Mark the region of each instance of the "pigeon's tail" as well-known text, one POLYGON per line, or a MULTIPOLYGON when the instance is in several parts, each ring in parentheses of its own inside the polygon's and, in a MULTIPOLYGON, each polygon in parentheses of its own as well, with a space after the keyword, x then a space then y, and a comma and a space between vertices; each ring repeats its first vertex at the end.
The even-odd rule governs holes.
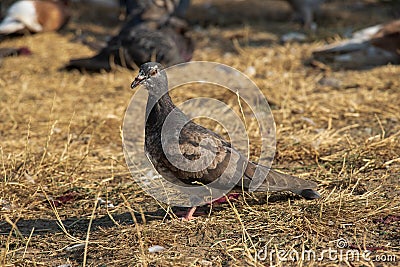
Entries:
POLYGON ((15 33, 24 29, 25 27, 26 26, 22 23, 18 21, 9 21, 11 20, 6 21, 6 19, 1 23, 0 24, 0 34, 6 34, 4 35, 15 33))
POLYGON ((313 190, 317 188, 317 184, 314 182, 306 180, 290 175, 282 173, 261 165, 255 164, 257 163, 249 162, 246 169, 244 181, 246 186, 248 186, 250 191, 290 191, 307 199, 315 199, 320 198, 320 194, 315 190, 313 190), (257 180, 263 180, 261 179, 256 179, 256 177, 264 178, 266 175, 266 178, 261 182, 257 182, 257 180))
POLYGON ((111 66, 109 61, 100 59, 94 57, 92 58, 72 59, 65 67, 66 70, 78 69, 79 70, 84 70, 92 72, 98 72, 102 70, 109 71, 111 70, 111 66))

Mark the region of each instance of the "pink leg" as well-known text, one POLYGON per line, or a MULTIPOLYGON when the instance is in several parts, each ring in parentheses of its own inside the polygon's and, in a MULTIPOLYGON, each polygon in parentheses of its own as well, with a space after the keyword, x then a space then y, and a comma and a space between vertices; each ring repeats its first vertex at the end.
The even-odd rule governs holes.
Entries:
POLYGON ((182 220, 185 221, 189 221, 194 219, 196 217, 193 217, 194 214, 197 208, 195 205, 194 207, 190 208, 184 217, 182 217, 182 220))
MULTIPOLYGON (((193 216, 197 208, 196 206, 191 208, 187 211, 187 212, 184 217, 180 218, 184 221, 189 221, 195 219, 195 217, 193 216)), ((209 203, 208 204, 210 205, 215 203, 218 204, 224 203, 228 202, 225 196, 222 197, 214 200, 213 200, 209 203)), ((232 193, 227 195, 228 200, 237 200, 241 194, 239 193, 232 193)))
MULTIPOLYGON (((215 204, 213 203, 219 204, 226 203, 228 202, 225 196, 221 197, 217 199, 213 200, 209 203, 207 204, 215 204)), ((228 200, 237 200, 241 194, 239 193, 231 193, 227 195, 228 200)))

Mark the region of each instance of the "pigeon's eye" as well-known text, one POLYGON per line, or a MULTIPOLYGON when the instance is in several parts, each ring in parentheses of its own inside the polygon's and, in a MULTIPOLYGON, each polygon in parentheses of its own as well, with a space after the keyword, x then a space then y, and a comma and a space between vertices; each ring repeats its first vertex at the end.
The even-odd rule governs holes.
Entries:
POLYGON ((153 76, 157 74, 158 70, 156 69, 151 69, 150 72, 150 76, 153 76))

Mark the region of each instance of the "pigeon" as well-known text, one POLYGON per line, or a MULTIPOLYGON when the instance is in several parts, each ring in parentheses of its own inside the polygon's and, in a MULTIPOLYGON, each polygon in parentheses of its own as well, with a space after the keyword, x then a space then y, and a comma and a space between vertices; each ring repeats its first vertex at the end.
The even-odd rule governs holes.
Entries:
POLYGON ((316 30, 317 25, 315 24, 314 19, 315 14, 319 12, 320 6, 324 1, 325 0, 287 0, 287 1, 295 12, 294 17, 297 18, 299 17, 302 21, 303 24, 305 28, 313 30, 316 30))
POLYGON ((172 17, 166 22, 162 22, 160 26, 158 22, 148 21, 132 27, 129 22, 124 26, 118 35, 114 36, 98 54, 90 58, 72 59, 65 67, 66 70, 78 69, 93 72, 98 72, 102 70, 111 71, 113 66, 117 65, 131 69, 135 69, 144 63, 149 61, 153 58, 167 66, 170 66, 179 63, 190 61, 193 53, 194 48, 192 40, 186 34, 186 23, 178 18, 172 17))
POLYGON ((316 60, 327 63, 332 62, 337 63, 340 67, 352 69, 357 69, 368 68, 389 63, 396 64, 400 64, 400 20, 395 20, 390 22, 366 28, 362 30, 358 31, 353 34, 351 39, 328 45, 325 46, 313 51, 313 56, 316 60))
POLYGON ((22 0, 16 2, 10 6, 3 21, 0 24, 0 34, 7 35, 17 33, 24 33, 28 31, 32 33, 51 31, 56 31, 63 27, 68 21, 70 17, 70 13, 68 7, 68 0, 51 1, 33 0, 22 0))
MULTIPOLYGON (((307 199, 315 199, 320 197, 319 193, 314 190, 317 186, 316 182, 309 181, 277 171, 250 161, 221 136, 214 132, 193 122, 179 109, 173 103, 168 92, 168 80, 165 70, 161 64, 156 62, 149 62, 141 65, 138 75, 131 84, 132 89, 143 84, 148 92, 148 99, 146 109, 145 138, 145 152, 156 170, 163 177, 169 181, 178 184, 192 185, 198 183, 209 185, 218 179, 216 189, 243 185, 249 189, 257 168, 266 179, 257 189, 261 191, 290 191, 307 199), (175 147, 168 142, 170 136, 162 134, 163 128, 170 128, 179 132, 179 148, 175 147), (209 153, 213 155, 211 162, 205 166, 191 166, 191 164, 201 165, 205 162, 200 162, 196 160, 209 153), (177 166, 177 162, 172 164, 170 159, 176 159, 178 154, 183 156, 182 161, 177 161, 183 166, 177 166), (233 180, 226 174, 240 175, 240 180, 233 180), (199 171, 187 170, 187 165, 199 171), (167 119, 170 120, 168 126, 163 127, 167 119)), ((196 209, 194 205, 188 212, 184 218, 190 221, 196 209)))

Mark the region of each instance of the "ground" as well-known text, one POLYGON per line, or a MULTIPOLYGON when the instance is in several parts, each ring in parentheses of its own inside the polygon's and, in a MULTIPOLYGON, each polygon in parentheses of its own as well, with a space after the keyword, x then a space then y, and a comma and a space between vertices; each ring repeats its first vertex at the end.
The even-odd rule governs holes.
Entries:
MULTIPOLYGON (((59 70, 70 58, 95 54, 93 50, 76 40, 77 35, 92 41, 104 41, 106 36, 118 32, 117 10, 106 11, 73 3, 74 15, 67 27, 57 33, 46 33, 7 39, 0 43, 0 47, 27 46, 32 49, 33 55, 3 59, 0 69, 0 158, 1 162, 0 203, 0 260, 2 266, 58 266, 63 264, 94 266, 226 266, 305 265, 394 266, 400 263, 400 66, 389 65, 361 71, 332 69, 327 66, 312 67, 309 62, 312 50, 348 32, 398 17, 398 1, 328 1, 318 22, 319 28, 303 43, 280 44, 279 36, 290 31, 303 31, 299 25, 290 21, 290 11, 285 2, 276 0, 257 1, 195 0, 189 13, 196 50, 192 59, 221 62, 248 73, 269 101, 276 124, 277 148, 273 164, 275 168, 318 182, 322 199, 307 201, 287 193, 247 194, 230 203, 199 209, 205 212, 193 221, 182 222, 174 215, 177 209, 156 201, 139 187, 128 170, 122 148, 121 131, 124 113, 132 95, 130 84, 137 72, 119 68, 109 73, 91 74, 59 70), (156 245, 164 247, 162 251, 152 253, 148 250, 156 245)), ((179 101, 196 93, 192 91, 174 95, 174 100, 179 101)), ((250 149, 256 154, 257 146, 255 142, 250 149)), ((133 177, 144 176, 139 170, 133 177)))

